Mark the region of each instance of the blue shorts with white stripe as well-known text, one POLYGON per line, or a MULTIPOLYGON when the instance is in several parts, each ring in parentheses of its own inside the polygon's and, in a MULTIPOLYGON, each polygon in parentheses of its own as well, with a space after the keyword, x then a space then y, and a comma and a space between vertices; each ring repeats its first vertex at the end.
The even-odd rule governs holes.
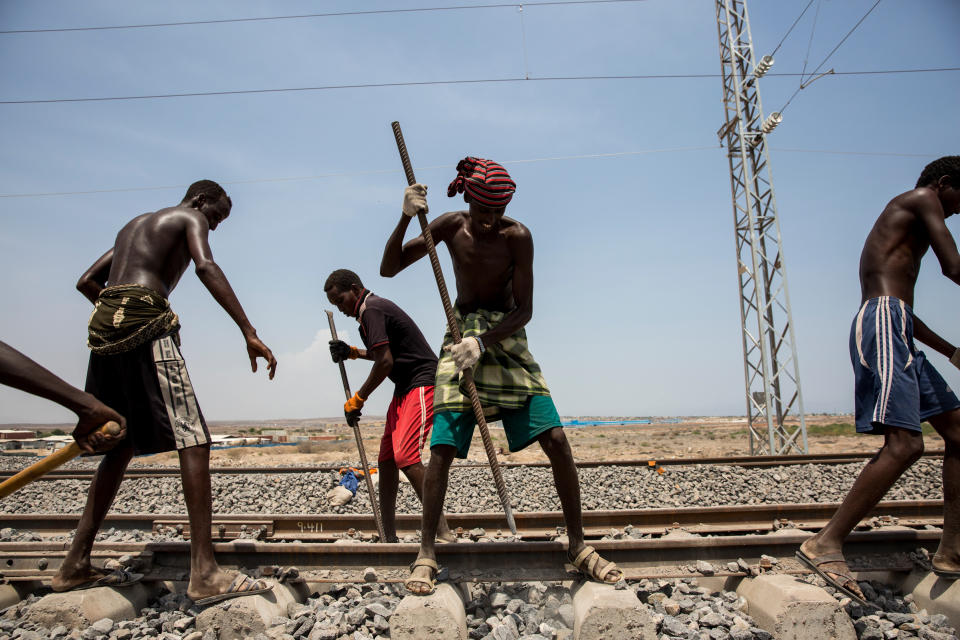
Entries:
POLYGON ((855 375, 855 408, 857 432, 882 434, 886 425, 920 431, 921 422, 935 416, 960 407, 960 401, 941 376, 913 343, 913 310, 901 300, 893 297, 884 296, 867 300, 860 309, 851 327, 850 342, 850 355, 855 375))

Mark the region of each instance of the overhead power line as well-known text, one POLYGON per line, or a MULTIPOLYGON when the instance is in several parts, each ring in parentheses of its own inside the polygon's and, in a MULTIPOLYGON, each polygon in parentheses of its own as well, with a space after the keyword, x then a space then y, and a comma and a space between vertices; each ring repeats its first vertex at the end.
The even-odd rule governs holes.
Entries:
MULTIPOLYGON (((807 66, 817 23, 821 4, 818 0, 817 5, 817 9, 815 13, 808 42, 808 45, 804 60, 803 67, 801 74, 805 73, 807 66)), ((803 84, 803 74, 799 83, 803 84)))
MULTIPOLYGON (((696 151, 717 150, 717 145, 711 145, 599 153, 507 160, 500 163, 506 165, 586 159, 617 158, 631 156, 696 151)), ((220 182, 225 186, 249 184, 289 182, 302 181, 341 177, 350 177, 402 173, 396 169, 336 172, 310 175, 227 181, 220 182)), ((20 198, 98 194, 186 189, 188 185, 149 186, 73 191, 58 191, 27 193, 0 194, 0 198, 20 198)), ((779 152, 898 157, 917 157, 928 158, 938 155, 935 153, 913 153, 829 150, 785 148, 773 148, 779 152)), ((418 171, 455 168, 455 163, 442 165, 420 166, 413 168, 418 171)))
MULTIPOLYGON (((816 74, 850 36, 864 21, 876 7, 880 4, 881 0, 877 0, 828 54, 814 70, 808 76, 814 80, 805 82, 802 74, 798 87, 779 111, 781 115, 799 93, 815 80, 816 74)), ((832 69, 821 75, 840 75, 832 69)), ((805 59, 804 64, 804 70, 805 72, 807 62, 805 59)), ((811 32, 811 43, 812 45, 813 32, 811 32)), ((808 48, 808 57, 809 55, 809 46, 808 48)))
POLYGON ((78 27, 0 30, 0 34, 27 34, 115 30, 176 27, 194 25, 207 25, 254 22, 311 19, 350 16, 431 12, 544 6, 583 5, 634 3, 643 2, 647 0, 569 0, 565 1, 545 1, 502 3, 475 5, 426 7, 317 13, 307 14, 204 20, 139 24, 78 27))
POLYGON ((843 44, 865 20, 881 2, 881 0, 877 0, 870 8, 847 33, 821 62, 809 75, 813 77, 843 44))
POLYGON ((808 10, 815 0, 810 0, 806 6, 793 23, 784 35, 774 50, 768 55, 774 56, 781 47, 787 38, 808 10))
POLYGON ((809 149, 803 149, 774 147, 772 149, 778 152, 823 154, 834 155, 882 156, 885 157, 916 157, 929 158, 939 155, 936 153, 913 153, 891 152, 853 151, 809 149))
MULTIPOLYGON (((176 98, 297 92, 356 89, 468 84, 532 82, 552 82, 618 80, 689 79, 719 78, 721 74, 711 73, 701 74, 661 74, 524 77, 422 81, 347 84, 300 87, 248 89, 118 96, 84 97, 42 99, 0 100, 1 105, 67 103, 118 101, 176 98)), ((855 76, 947 72, 960 71, 960 67, 942 67, 938 68, 838 71, 831 74, 841 76, 855 76)), ((801 73, 769 73, 764 77, 798 77, 801 73)))

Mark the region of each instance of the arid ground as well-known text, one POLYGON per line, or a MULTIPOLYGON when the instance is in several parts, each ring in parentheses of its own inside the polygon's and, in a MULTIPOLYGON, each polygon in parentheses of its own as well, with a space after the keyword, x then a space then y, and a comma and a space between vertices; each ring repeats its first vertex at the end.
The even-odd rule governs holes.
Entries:
MULTIPOLYGON (((651 460, 684 457, 740 456, 750 454, 750 442, 745 418, 729 417, 687 417, 679 423, 577 427, 565 428, 576 459, 582 461, 609 461, 647 458, 651 460)), ((216 466, 233 466, 308 465, 358 459, 352 430, 341 421, 318 419, 268 422, 218 423, 210 425, 213 433, 252 434, 263 429, 285 428, 290 431, 336 438, 331 440, 270 447, 241 447, 214 451, 212 463, 216 466)), ((806 418, 810 454, 853 451, 872 452, 882 445, 882 437, 855 434, 852 415, 811 415, 806 418)), ((547 461, 539 446, 533 445, 520 452, 509 453, 505 436, 498 422, 489 429, 500 460, 507 462, 547 461)), ((367 457, 371 463, 376 460, 383 423, 381 419, 372 418, 363 420, 361 427, 367 457)), ((169 453, 137 459, 141 465, 175 464, 175 454, 169 453)), ((474 436, 469 456, 473 462, 486 459, 478 431, 474 436)), ((943 449, 943 441, 934 433, 926 433, 925 440, 927 450, 943 449)))

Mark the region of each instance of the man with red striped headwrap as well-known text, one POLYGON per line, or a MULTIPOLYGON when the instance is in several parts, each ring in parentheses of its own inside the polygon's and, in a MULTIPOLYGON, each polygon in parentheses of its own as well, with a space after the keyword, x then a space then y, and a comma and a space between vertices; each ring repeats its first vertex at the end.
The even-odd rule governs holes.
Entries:
POLYGON ((457 177, 449 184, 447 193, 448 197, 453 197, 458 193, 464 193, 468 197, 482 205, 489 207, 505 207, 510 201, 516 189, 516 185, 507 172, 502 166, 494 161, 472 157, 466 157, 457 164, 457 177))
MULTIPOLYGON (((429 224, 435 243, 447 243, 456 276, 457 298, 453 310, 464 339, 457 345, 448 330, 438 365, 434 391, 434 424, 431 440, 431 457, 424 482, 421 549, 406 587, 416 594, 432 593, 437 566, 434 541, 444 499, 450 466, 455 456, 466 459, 475 425, 471 402, 460 388, 462 370, 471 368, 488 421, 502 420, 511 453, 538 441, 550 460, 567 527, 570 561, 587 576, 605 582, 616 582, 623 576, 616 565, 601 558, 593 548, 584 544, 579 485, 575 462, 540 367, 529 352, 524 327, 532 317, 533 285, 533 243, 529 228, 503 214, 517 187, 502 165, 487 159, 466 157, 457 164, 457 175, 448 188, 448 197, 462 193, 469 210, 444 213, 429 224)), ((426 185, 416 184, 405 189, 402 217, 387 243, 381 265, 381 276, 391 277, 428 253, 422 235, 402 244, 410 218, 427 209, 426 185)))

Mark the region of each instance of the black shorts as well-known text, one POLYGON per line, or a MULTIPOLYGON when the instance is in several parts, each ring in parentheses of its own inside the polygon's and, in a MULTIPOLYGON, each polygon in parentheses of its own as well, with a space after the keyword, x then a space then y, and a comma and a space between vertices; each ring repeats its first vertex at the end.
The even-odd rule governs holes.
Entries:
POLYGON ((149 454, 182 449, 210 443, 210 435, 196 399, 192 385, 179 348, 179 336, 177 332, 160 337, 129 352, 111 355, 90 354, 85 390, 124 416, 127 421, 127 442, 131 444, 136 454, 149 454))

